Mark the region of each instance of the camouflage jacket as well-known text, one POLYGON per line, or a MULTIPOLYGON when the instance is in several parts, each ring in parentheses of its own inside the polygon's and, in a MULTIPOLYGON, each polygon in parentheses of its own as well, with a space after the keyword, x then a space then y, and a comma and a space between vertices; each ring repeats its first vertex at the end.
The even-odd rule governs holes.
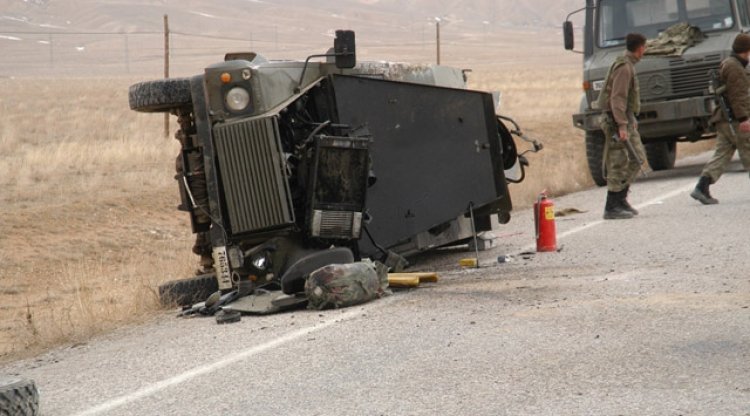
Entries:
POLYGON ((635 117, 640 111, 640 89, 634 65, 640 61, 631 52, 627 52, 622 56, 618 57, 611 66, 607 74, 603 88, 598 100, 598 107, 605 111, 610 112, 617 125, 621 127, 625 127, 631 122, 635 121, 635 117))
POLYGON ((654 55, 681 56, 685 50, 704 40, 707 37, 702 32, 699 27, 691 26, 687 23, 678 23, 668 28, 659 34, 657 38, 648 40, 645 55, 654 55))
MULTIPOLYGON (((742 122, 750 118, 750 83, 744 68, 749 63, 735 54, 723 60, 720 66, 719 73, 719 77, 721 84, 726 85, 726 92, 724 93, 732 112, 735 121, 742 122)), ((714 123, 722 121, 728 121, 722 110, 718 107, 710 121, 714 123)))
POLYGON ((389 293, 387 289, 388 285, 387 269, 382 263, 370 261, 367 259, 361 262, 346 264, 332 264, 316 270, 310 274, 305 284, 305 292, 308 298, 308 308, 315 309, 337 308, 350 306, 366 302, 383 296, 389 293))

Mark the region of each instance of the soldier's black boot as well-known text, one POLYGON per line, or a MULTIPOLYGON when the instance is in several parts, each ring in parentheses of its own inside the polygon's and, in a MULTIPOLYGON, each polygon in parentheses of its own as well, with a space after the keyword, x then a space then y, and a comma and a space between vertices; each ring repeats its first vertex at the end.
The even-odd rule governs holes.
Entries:
POLYGON ((710 196, 709 187, 711 184, 711 178, 707 176, 701 176, 695 188, 691 193, 690 196, 695 199, 706 205, 716 204, 720 201, 710 196))
POLYGON ((622 205, 621 198, 624 193, 623 191, 617 192, 608 191, 607 196, 603 218, 606 219, 628 219, 633 218, 633 214, 625 209, 622 205))
POLYGON ((635 217, 639 214, 638 210, 632 206, 630 204, 627 200, 627 196, 629 192, 629 186, 627 186, 621 193, 621 200, 620 198, 621 205, 624 210, 628 211, 634 215, 635 217))

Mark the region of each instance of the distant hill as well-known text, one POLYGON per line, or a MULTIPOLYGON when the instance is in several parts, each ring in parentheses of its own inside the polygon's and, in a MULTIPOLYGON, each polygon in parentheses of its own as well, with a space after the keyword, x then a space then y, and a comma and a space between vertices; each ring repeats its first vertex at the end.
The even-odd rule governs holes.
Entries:
POLYGON ((150 67, 159 60, 164 14, 168 15, 172 36, 173 55, 191 63, 220 56, 225 49, 250 49, 283 53, 287 57, 297 59, 329 47, 334 29, 344 28, 356 30, 360 56, 381 56, 385 52, 403 59, 432 60, 437 16, 440 20, 442 39, 448 53, 452 43, 458 45, 486 43, 496 46, 503 43, 504 34, 514 31, 531 31, 529 38, 521 37, 523 48, 533 48, 537 43, 551 42, 560 43, 559 38, 533 37, 535 31, 556 32, 568 12, 582 6, 583 0, 406 0, 321 0, 313 2, 301 0, 132 0, 0 0, 0 51, 6 59, 0 62, 0 74, 45 65, 63 73, 74 71, 83 63, 89 71, 140 72, 145 65, 150 67))

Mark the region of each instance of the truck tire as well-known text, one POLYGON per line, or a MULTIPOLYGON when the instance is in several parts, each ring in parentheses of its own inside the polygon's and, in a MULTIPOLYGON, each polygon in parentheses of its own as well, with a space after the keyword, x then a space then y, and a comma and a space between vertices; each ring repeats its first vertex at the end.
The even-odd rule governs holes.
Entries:
POLYGON ((656 171, 672 169, 674 167, 676 158, 676 141, 672 140, 670 141, 664 141, 652 142, 644 144, 648 163, 652 170, 656 171))
POLYGON ((168 307, 176 305, 181 306, 193 305, 193 304, 204 301, 213 293, 218 292, 218 282, 214 274, 205 274, 189 278, 170 281, 159 286, 159 294, 161 305, 168 307))
POLYGON ((141 82, 130 86, 129 91, 129 104, 131 109, 136 111, 149 113, 156 112, 168 112, 174 109, 183 107, 191 104, 191 90, 189 78, 169 78, 167 79, 141 82))
POLYGON ((39 411, 39 394, 34 382, 24 378, 13 376, 0 376, 0 415, 4 416, 8 415, 19 416, 30 416, 37 415, 39 411))
POLYGON ((597 186, 605 186, 607 183, 603 170, 602 162, 604 155, 604 135, 602 131, 587 131, 585 135, 587 162, 592 178, 597 186))

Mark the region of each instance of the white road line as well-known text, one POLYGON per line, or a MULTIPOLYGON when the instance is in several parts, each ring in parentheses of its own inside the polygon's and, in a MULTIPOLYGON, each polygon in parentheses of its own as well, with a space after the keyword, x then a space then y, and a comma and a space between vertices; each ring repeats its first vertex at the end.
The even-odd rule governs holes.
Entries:
MULTIPOLYGON (((691 185, 679 188, 642 203, 635 206, 638 210, 649 206, 656 205, 664 201, 680 195, 687 195, 695 186, 691 184, 691 185)), ((606 220, 601 219, 558 234, 557 239, 559 240, 588 229, 603 224, 606 220)), ((518 256, 522 253, 532 251, 536 249, 536 243, 532 243, 519 250, 514 256, 518 256)))
MULTIPOLYGON (((165 389, 188 381, 199 376, 216 371, 253 356, 326 328, 336 323, 352 319, 362 314, 361 306, 339 315, 331 316, 329 320, 290 333, 262 344, 229 355, 224 359, 204 365, 152 384, 131 393, 114 398, 96 406, 72 415, 73 416, 88 416, 106 413, 129 403, 145 398, 165 389)), ((368 309, 375 307, 381 307, 394 301, 397 296, 390 296, 372 304, 368 309)))
MULTIPOLYGON (((681 195, 687 196, 689 192, 695 187, 695 184, 690 184, 689 186, 685 186, 672 191, 672 192, 667 193, 646 202, 636 205, 636 208, 641 208, 649 206, 658 204, 665 200, 681 195)), ((693 201, 692 199, 689 200, 693 201)))

